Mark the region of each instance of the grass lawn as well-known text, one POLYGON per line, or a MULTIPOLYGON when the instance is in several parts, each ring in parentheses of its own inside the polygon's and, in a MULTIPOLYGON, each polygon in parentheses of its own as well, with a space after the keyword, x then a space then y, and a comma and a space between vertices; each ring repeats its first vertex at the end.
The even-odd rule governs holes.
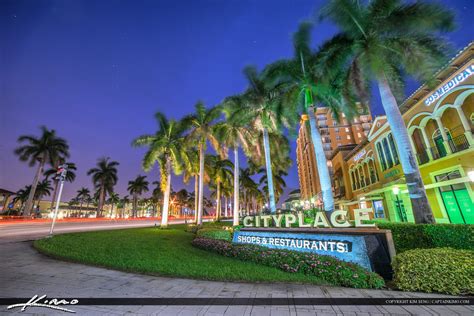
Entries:
POLYGON ((321 284, 327 284, 314 276, 295 273, 295 274, 284 272, 275 268, 263 266, 230 258, 195 248, 191 244, 194 235, 184 231, 184 225, 173 225, 170 229, 164 230, 157 228, 143 228, 77 233, 58 235, 52 238, 35 241, 34 245, 40 251, 48 255, 61 259, 130 272, 134 272, 154 275, 224 281, 277 282, 291 282, 321 284))

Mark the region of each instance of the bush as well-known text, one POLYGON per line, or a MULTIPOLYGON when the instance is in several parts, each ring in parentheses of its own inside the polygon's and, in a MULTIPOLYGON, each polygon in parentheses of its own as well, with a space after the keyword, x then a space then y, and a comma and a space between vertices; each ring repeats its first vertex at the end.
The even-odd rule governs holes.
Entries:
POLYGON ((474 294, 474 252, 467 250, 458 250, 450 248, 435 248, 433 249, 420 249, 407 251, 396 256, 393 263, 394 275, 394 283, 400 290, 411 291, 436 292, 456 295, 463 294, 474 294))
POLYGON ((197 237, 192 242, 193 246, 218 253, 224 256, 231 257, 246 261, 251 261, 260 264, 277 268, 284 271, 294 273, 302 273, 308 275, 313 275, 330 284, 334 285, 358 288, 382 288, 384 285, 384 279, 377 274, 368 271, 356 264, 345 262, 332 257, 315 254, 276 249, 271 249, 255 245, 234 244, 224 241, 197 237))
POLYGON ((229 230, 220 229, 214 228, 202 228, 197 231, 197 237, 214 239, 219 240, 231 241, 232 239, 232 232, 229 230))
POLYGON ((425 224, 403 223, 395 223, 376 221, 377 228, 391 230, 396 250, 398 253, 413 249, 425 248, 448 247, 458 249, 474 250, 474 226, 462 224, 425 224))
POLYGON ((190 224, 185 227, 185 231, 188 232, 195 234, 196 234, 199 229, 200 229, 200 226, 199 226, 195 224, 190 224))

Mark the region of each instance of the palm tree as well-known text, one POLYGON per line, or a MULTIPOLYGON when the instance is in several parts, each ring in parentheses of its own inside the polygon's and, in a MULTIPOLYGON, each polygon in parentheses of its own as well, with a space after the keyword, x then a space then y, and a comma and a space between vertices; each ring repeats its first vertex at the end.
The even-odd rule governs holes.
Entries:
POLYGON ((57 166, 55 168, 51 168, 45 171, 44 174, 45 178, 53 177, 54 187, 53 193, 50 206, 51 211, 53 211, 56 198, 58 189, 59 181, 58 171, 59 165, 64 164, 67 166, 67 170, 65 178, 65 181, 71 183, 75 180, 76 176, 75 172, 73 171, 77 170, 75 163, 69 162, 64 163, 59 161, 57 166))
POLYGON ((31 185, 28 185, 23 188, 19 190, 15 193, 15 198, 14 196, 13 202, 15 205, 18 201, 21 203, 20 208, 19 210, 22 211, 25 204, 28 199, 30 191, 31 191, 31 185))
POLYGON ((123 218, 125 213, 125 209, 126 207, 130 202, 130 201, 127 195, 120 199, 120 200, 117 207, 120 208, 121 208, 121 216, 119 217, 123 218))
POLYGON ((88 188, 82 187, 77 192, 76 198, 80 201, 80 210, 82 213, 82 209, 84 202, 86 202, 90 197, 90 191, 88 188))
MULTIPOLYGON (((266 170, 270 180, 268 186, 268 193, 271 212, 276 214, 276 208, 273 183, 272 182, 272 163, 270 149, 269 133, 279 133, 282 126, 288 127, 297 125, 294 121, 294 116, 289 113, 290 109, 283 106, 282 97, 285 91, 285 83, 272 81, 267 77, 265 73, 259 73, 254 66, 249 66, 244 69, 244 74, 248 82, 248 88, 243 95, 230 97, 224 102, 238 102, 245 105, 239 113, 239 120, 250 123, 253 128, 259 132, 263 140, 263 146, 265 157, 266 170)), ((260 150, 254 150, 253 154, 259 154, 260 150)))
MULTIPOLYGON (((294 53, 295 55, 293 59, 278 61, 266 67, 267 76, 275 80, 288 82, 290 87, 287 91, 285 98, 285 104, 294 110, 291 111, 295 114, 303 112, 309 117, 309 122, 312 142, 317 164, 318 174, 324 203, 326 211, 331 212, 334 210, 334 200, 329 169, 320 133, 316 123, 315 112, 315 101, 319 101, 330 107, 333 113, 337 115, 345 105, 342 101, 342 92, 336 84, 341 77, 328 78, 328 76, 318 76, 319 73, 315 72, 313 66, 316 55, 312 53, 310 46, 310 41, 312 28, 312 24, 308 22, 304 22, 300 24, 298 31, 294 33, 293 38, 294 53)), ((307 123, 303 120, 303 125, 307 123)))
MULTIPOLYGON (((38 182, 37 187, 35 193, 34 199, 35 200, 39 208, 39 204, 43 196, 50 196, 51 194, 51 190, 53 189, 51 186, 51 182, 47 179, 43 179, 42 181, 38 182)), ((33 205, 35 204, 34 202, 33 205)))
POLYGON ((225 159, 222 159, 218 156, 213 156, 212 163, 212 167, 213 173, 212 171, 211 177, 216 186, 216 198, 217 202, 216 211, 216 220, 220 220, 221 206, 221 187, 223 183, 233 178, 232 168, 234 167, 233 163, 229 160, 225 159))
POLYGON ((146 176, 143 176, 139 175, 133 180, 128 182, 128 187, 127 189, 132 196, 133 205, 132 216, 135 217, 137 216, 137 205, 138 197, 149 190, 148 186, 149 182, 146 180, 146 176))
POLYGON ((197 216, 197 225, 202 225, 203 205, 203 194, 204 172, 204 164, 207 141, 209 141, 216 151, 220 150, 219 142, 217 140, 213 126, 215 122, 221 115, 221 110, 218 106, 207 110, 202 102, 198 102, 195 106, 195 114, 188 116, 183 119, 183 123, 189 130, 187 137, 188 140, 196 143, 199 151, 199 180, 198 195, 199 193, 197 216))
MULTIPOLYGON (((287 173, 283 171, 279 171, 278 174, 273 173, 273 181, 275 188, 275 199, 278 201, 283 192, 285 187, 286 187, 286 183, 283 178, 283 176, 287 176, 288 174, 287 173)), ((268 185, 268 179, 266 174, 263 174, 259 181, 259 185, 263 185, 262 189, 266 192, 268 185)), ((262 168, 259 172, 259 173, 263 173, 264 171, 262 168)))
MULTIPOLYGON (((232 148, 234 153, 234 183, 233 194, 234 198, 233 223, 234 226, 239 225, 239 212, 240 208, 239 203, 239 172, 240 170, 239 165, 238 148, 241 146, 246 154, 250 156, 249 148, 251 143, 255 141, 255 138, 247 125, 242 123, 238 118, 239 114, 243 107, 239 102, 242 98, 231 98, 223 108, 226 119, 224 122, 218 123, 215 127, 216 134, 220 142, 227 148, 232 148)), ((227 151, 224 151, 225 159, 227 155, 227 151)))
POLYGON ((100 158, 95 168, 90 169, 87 173, 87 175, 92 175, 92 179, 93 183, 98 191, 97 217, 101 215, 105 199, 107 193, 111 194, 113 192, 113 188, 116 184, 118 180, 117 172, 118 173, 117 167, 119 163, 115 161, 110 161, 110 158, 100 158))
POLYGON ((155 187, 152 192, 151 199, 151 201, 153 205, 153 211, 154 216, 158 217, 158 207, 159 203, 163 201, 163 193, 160 186, 160 182, 159 181, 155 181, 151 184, 155 185, 155 187))
POLYGON ((164 193, 161 227, 167 227, 168 223, 168 217, 171 186, 171 173, 172 169, 176 175, 182 173, 182 152, 185 147, 183 134, 184 130, 184 123, 166 119, 164 114, 159 112, 154 115, 158 123, 158 131, 153 135, 144 135, 137 138, 132 142, 132 146, 148 146, 149 148, 143 159, 142 166, 145 171, 150 170, 157 161, 160 167, 161 179, 161 188, 164 193))
POLYGON ((319 66, 329 71, 333 69, 343 69, 347 74, 349 84, 362 100, 368 99, 369 81, 375 80, 388 121, 396 142, 402 167, 406 180, 416 223, 434 223, 433 216, 416 160, 410 142, 407 130, 398 105, 403 88, 403 74, 408 74, 422 81, 433 82, 432 75, 446 62, 447 43, 439 36, 440 32, 452 30, 454 26, 453 13, 437 4, 420 1, 405 3, 398 0, 374 0, 367 3, 354 0, 335 0, 327 3, 320 11, 320 18, 331 20, 340 28, 341 32, 325 43, 321 48, 319 66))
POLYGON ((31 211, 36 190, 39 180, 44 168, 45 164, 48 163, 53 166, 56 165, 59 160, 69 157, 69 147, 64 139, 57 136, 55 130, 50 130, 43 126, 41 128, 41 136, 38 138, 34 136, 23 135, 18 138, 19 143, 27 142, 27 144, 20 146, 15 150, 15 154, 18 155, 20 160, 29 162, 29 166, 33 166, 38 163, 38 167, 34 178, 31 187, 24 211, 24 216, 29 216, 31 211))
POLYGON ((180 211, 180 215, 184 214, 183 213, 183 208, 188 206, 189 196, 189 194, 187 190, 186 189, 182 189, 176 193, 176 201, 180 206, 181 210, 180 211))
POLYGON ((114 192, 112 193, 111 193, 107 201, 107 203, 111 205, 111 211, 110 209, 111 216, 113 216, 114 206, 118 204, 120 202, 120 198, 118 194, 114 192))

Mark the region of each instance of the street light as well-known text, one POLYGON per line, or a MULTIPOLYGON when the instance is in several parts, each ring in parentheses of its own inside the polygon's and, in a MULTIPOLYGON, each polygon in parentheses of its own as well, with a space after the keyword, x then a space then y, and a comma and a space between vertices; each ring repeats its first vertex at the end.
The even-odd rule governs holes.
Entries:
POLYGON ((67 172, 67 164, 62 164, 64 165, 59 166, 56 173, 59 178, 60 185, 59 192, 57 197, 55 211, 53 215, 52 225, 51 226, 49 236, 51 237, 53 234, 54 227, 58 212, 59 208, 60 200, 63 188, 64 182, 67 172))

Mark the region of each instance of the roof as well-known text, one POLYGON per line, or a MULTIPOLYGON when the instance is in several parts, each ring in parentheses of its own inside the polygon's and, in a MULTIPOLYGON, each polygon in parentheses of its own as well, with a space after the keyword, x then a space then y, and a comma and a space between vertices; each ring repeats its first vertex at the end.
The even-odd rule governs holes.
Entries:
POLYGON ((8 190, 0 188, 0 194, 4 194, 11 195, 15 194, 15 192, 12 192, 8 190))

